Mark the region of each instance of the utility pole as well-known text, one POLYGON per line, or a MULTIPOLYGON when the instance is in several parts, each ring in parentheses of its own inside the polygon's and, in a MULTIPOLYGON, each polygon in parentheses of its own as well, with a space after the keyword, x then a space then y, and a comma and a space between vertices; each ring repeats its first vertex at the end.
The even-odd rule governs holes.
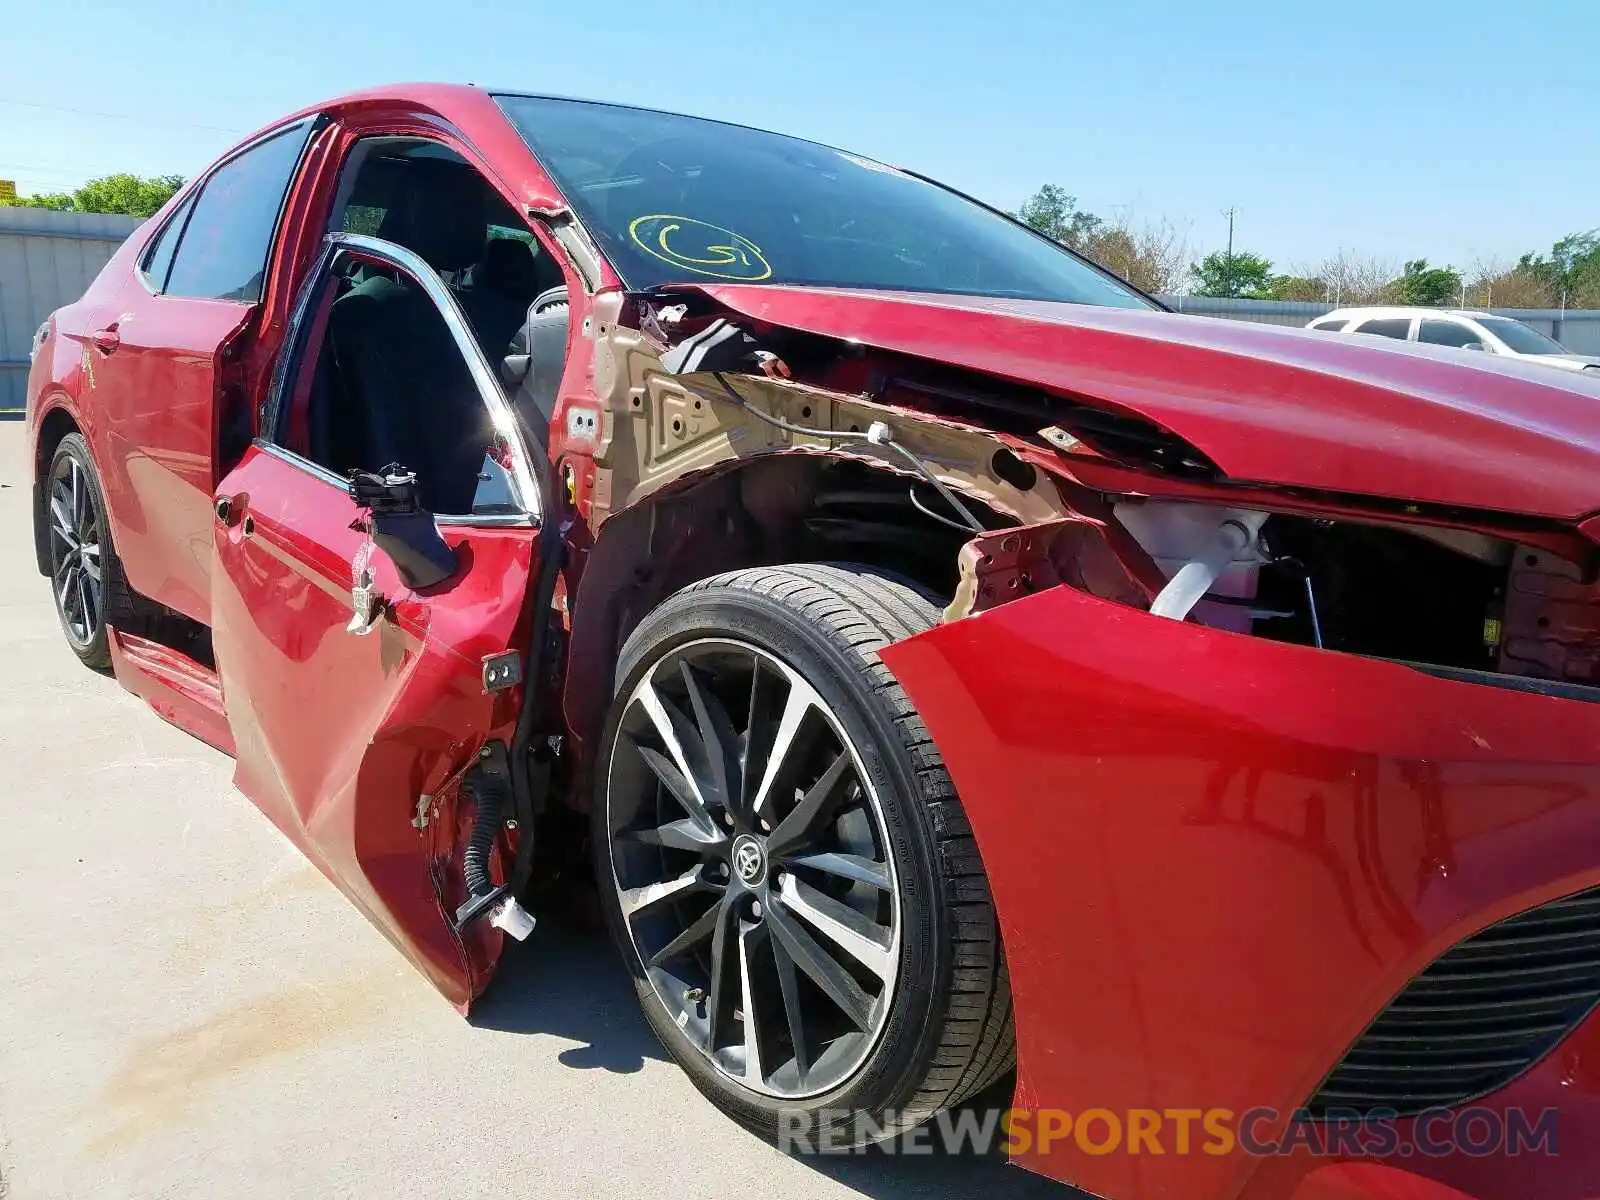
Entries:
POLYGON ((1228 280, 1228 286, 1236 291, 1232 265, 1235 216, 1236 218, 1236 207, 1230 206, 1229 210, 1224 210, 1221 215, 1225 216, 1228 222, 1228 230, 1227 247, 1225 261, 1228 280))

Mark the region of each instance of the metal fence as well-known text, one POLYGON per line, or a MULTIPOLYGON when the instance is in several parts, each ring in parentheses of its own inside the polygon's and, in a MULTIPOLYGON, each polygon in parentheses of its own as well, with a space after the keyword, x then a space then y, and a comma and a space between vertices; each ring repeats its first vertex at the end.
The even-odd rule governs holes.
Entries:
MULTIPOLYGON (((1298 327, 1339 307, 1331 303, 1229 299, 1173 295, 1159 297, 1175 310, 1189 314, 1298 327)), ((1493 308, 1485 311, 1517 320, 1553 337, 1574 353, 1600 355, 1600 310, 1570 310, 1493 308)))
POLYGON ((142 222, 138 218, 114 215, 67 213, 0 205, 0 411, 24 405, 29 350, 35 330, 50 312, 77 299, 126 237, 142 222))

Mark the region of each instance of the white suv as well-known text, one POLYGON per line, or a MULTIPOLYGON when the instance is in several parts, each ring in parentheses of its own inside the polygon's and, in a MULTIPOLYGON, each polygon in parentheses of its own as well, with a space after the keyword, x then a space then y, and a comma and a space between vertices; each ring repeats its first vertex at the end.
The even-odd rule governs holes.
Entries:
POLYGON ((1366 307, 1340 309, 1309 322, 1307 329, 1383 336, 1395 339, 1481 351, 1526 360, 1566 370, 1600 373, 1600 357, 1573 354, 1549 337, 1513 319, 1482 312, 1415 307, 1366 307))

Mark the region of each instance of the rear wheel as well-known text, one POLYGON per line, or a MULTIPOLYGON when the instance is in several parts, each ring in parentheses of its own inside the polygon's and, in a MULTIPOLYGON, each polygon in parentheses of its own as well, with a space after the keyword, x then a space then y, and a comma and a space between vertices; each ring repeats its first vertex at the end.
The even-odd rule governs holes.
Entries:
POLYGON ((935 604, 903 583, 858 566, 804 565, 744 570, 697 583, 672 597, 641 621, 619 656, 617 690, 599 760, 595 839, 602 896, 650 1023, 699 1088, 736 1120, 773 1139, 783 1113, 844 1111, 865 1121, 833 1130, 836 1144, 860 1139, 859 1130, 904 1128, 983 1089, 1011 1065, 1014 1049, 1005 966, 988 887, 965 817, 935 747, 899 685, 877 658, 877 648, 927 628, 938 618, 935 604))
POLYGON ((106 614, 108 586, 116 571, 102 489, 83 436, 73 432, 61 440, 51 461, 45 491, 52 589, 56 610, 69 646, 85 665, 102 672, 110 667, 106 614))

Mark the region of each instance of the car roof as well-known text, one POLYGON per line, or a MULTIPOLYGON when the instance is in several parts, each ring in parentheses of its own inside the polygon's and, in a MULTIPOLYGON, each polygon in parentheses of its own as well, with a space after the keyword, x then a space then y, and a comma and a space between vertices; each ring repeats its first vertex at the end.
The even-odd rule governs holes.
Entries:
POLYGON ((1478 310, 1446 309, 1424 306, 1362 306, 1337 309, 1315 319, 1321 321, 1335 318, 1347 320, 1356 318, 1429 316, 1434 317, 1453 317, 1480 320, 1494 315, 1478 310))
POLYGON ((272 131, 314 115, 371 102, 407 104, 435 111, 453 122, 474 114, 481 115, 486 105, 498 111, 494 103, 496 97, 564 101, 680 117, 802 141, 843 153, 854 152, 812 139, 727 120, 669 109, 596 98, 513 88, 490 87, 468 84, 414 82, 380 85, 328 98, 276 119, 240 140, 236 145, 245 145, 272 131))

